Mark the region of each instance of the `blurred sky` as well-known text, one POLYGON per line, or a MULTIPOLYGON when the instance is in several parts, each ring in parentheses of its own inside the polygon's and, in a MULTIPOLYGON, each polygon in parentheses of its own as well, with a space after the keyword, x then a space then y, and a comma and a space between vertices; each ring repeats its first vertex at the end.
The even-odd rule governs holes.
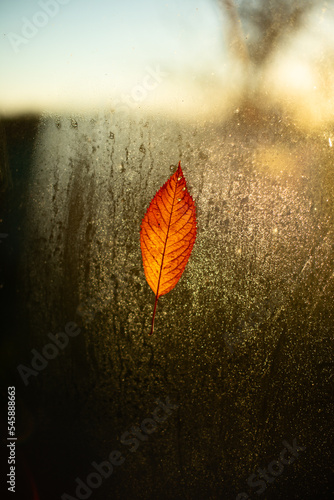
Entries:
MULTIPOLYGON (((110 0, 81 1, 77 0, 2 0, 0 6, 0 22, 1 32, 0 57, 2 70, 0 76, 0 113, 31 111, 64 111, 72 108, 82 110, 115 105, 126 101, 130 106, 159 105, 178 108, 205 107, 220 94, 226 101, 241 88, 242 74, 239 63, 232 57, 229 49, 228 22, 216 0, 145 0, 139 1, 125 0, 121 2, 110 0), (34 32, 29 39, 25 30, 30 22, 34 32), (157 67, 164 74, 159 77, 153 77, 157 67), (43 5, 53 13, 46 14, 43 5)), ((279 95, 282 90, 292 96, 304 92, 309 98, 318 82, 315 66, 321 58, 328 58, 324 65, 331 66, 330 75, 334 73, 334 25, 332 9, 324 9, 320 1, 319 8, 313 12, 298 36, 282 47, 265 78, 265 84, 273 95, 279 95)))
POLYGON ((201 65, 204 71, 209 71, 221 64, 223 53, 221 18, 215 1, 193 0, 173 1, 149 0, 141 1, 125 0, 121 2, 102 0, 88 1, 70 0, 66 6, 58 4, 59 12, 38 30, 37 34, 25 43, 9 34, 14 33, 21 36, 25 18, 32 21, 36 12, 41 11, 40 2, 21 0, 1 0, 0 24, 2 36, 0 55, 3 70, 0 76, 1 108, 6 109, 30 106, 47 106, 54 102, 58 104, 74 102, 83 105, 90 105, 85 100, 90 99, 92 104, 109 98, 122 91, 128 94, 136 84, 141 84, 147 72, 146 68, 159 66, 161 71, 178 73, 183 67, 201 65))

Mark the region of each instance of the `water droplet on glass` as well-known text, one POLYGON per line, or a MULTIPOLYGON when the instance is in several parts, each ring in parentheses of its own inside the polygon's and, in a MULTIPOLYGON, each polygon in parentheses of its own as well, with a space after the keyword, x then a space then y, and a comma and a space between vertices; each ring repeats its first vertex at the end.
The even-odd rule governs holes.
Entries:
POLYGON ((186 189, 186 187, 184 187, 183 186, 182 191, 185 191, 186 189))
POLYGON ((175 172, 177 168, 175 165, 170 165, 170 170, 171 172, 175 172))
POLYGON ((178 181, 182 179, 182 176, 179 176, 181 177, 178 177, 177 181, 178 179, 178 181))
POLYGON ((181 198, 178 198, 177 201, 181 201, 181 198))
POLYGON ((114 133, 113 132, 109 132, 109 137, 110 139, 114 139, 114 133))
POLYGON ((78 126, 78 124, 76 120, 75 119, 71 119, 71 125, 73 128, 77 128, 78 126))

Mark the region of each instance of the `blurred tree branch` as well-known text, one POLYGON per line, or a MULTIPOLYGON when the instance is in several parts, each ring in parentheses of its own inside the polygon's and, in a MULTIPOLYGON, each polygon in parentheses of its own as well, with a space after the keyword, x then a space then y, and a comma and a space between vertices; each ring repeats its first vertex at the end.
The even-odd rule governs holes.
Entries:
POLYGON ((221 7, 226 12, 229 19, 230 29, 229 28, 228 38, 230 41, 230 47, 238 59, 239 59, 247 66, 249 62, 249 54, 238 13, 235 5, 233 0, 218 0, 221 7))
POLYGON ((319 0, 241 0, 237 1, 231 0, 218 0, 220 6, 225 12, 230 22, 230 33, 229 37, 231 41, 230 46, 239 48, 236 50, 240 60, 247 63, 250 61, 257 66, 261 66, 265 64, 268 59, 284 37, 292 32, 297 31, 301 26, 306 16, 312 8, 319 4, 319 0))

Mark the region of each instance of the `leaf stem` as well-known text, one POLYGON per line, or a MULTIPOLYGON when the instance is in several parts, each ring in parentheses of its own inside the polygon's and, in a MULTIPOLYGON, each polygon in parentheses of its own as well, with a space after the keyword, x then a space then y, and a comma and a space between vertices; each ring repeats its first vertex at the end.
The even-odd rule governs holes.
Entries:
POLYGON ((154 323, 156 311, 158 300, 158 295, 156 295, 155 300, 154 308, 153 312, 152 323, 151 330, 149 335, 152 335, 154 330, 154 323))

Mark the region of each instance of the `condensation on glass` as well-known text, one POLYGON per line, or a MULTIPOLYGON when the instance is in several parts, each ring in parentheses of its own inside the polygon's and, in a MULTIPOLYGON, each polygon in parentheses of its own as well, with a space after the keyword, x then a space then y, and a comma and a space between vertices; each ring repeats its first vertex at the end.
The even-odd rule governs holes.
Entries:
POLYGON ((84 481, 92 470, 91 463, 106 460, 113 449, 121 450, 126 459, 94 493, 95 499, 116 498, 216 499, 225 498, 252 498, 262 487, 265 498, 310 498, 327 492, 333 409, 330 399, 333 337, 334 247, 333 221, 334 169, 333 155, 334 127, 327 110, 333 95, 333 49, 325 43, 323 61, 318 52, 288 80, 289 63, 304 58, 303 39, 312 46, 316 29, 327 33, 328 17, 334 22, 332 2, 256 2, 224 0, 211 6, 223 24, 222 35, 232 70, 226 85, 229 103, 219 96, 208 75, 197 83, 205 96, 184 113, 135 105, 129 107, 123 102, 95 112, 46 114, 39 118, 26 184, 20 188, 25 192, 24 234, 18 281, 23 298, 21 306, 28 346, 27 363, 32 347, 40 351, 49 341, 47 332, 62 332, 67 322, 74 322, 82 329, 30 384, 37 402, 29 409, 42 436, 48 437, 61 464, 48 477, 73 496, 77 475, 84 481), (179 160, 196 206, 198 220, 197 239, 186 270, 174 290, 159 299, 154 335, 149 337, 154 297, 144 277, 139 240, 140 223, 153 196, 175 170, 179 160), (152 433, 147 433, 134 452, 120 438, 151 417, 158 400, 165 402, 167 397, 176 406, 152 433), (278 461, 283 448, 297 442, 300 448, 290 465, 278 461), (206 104, 213 112, 202 114, 206 104), (267 470, 267 476, 261 476, 258 469, 267 470))

